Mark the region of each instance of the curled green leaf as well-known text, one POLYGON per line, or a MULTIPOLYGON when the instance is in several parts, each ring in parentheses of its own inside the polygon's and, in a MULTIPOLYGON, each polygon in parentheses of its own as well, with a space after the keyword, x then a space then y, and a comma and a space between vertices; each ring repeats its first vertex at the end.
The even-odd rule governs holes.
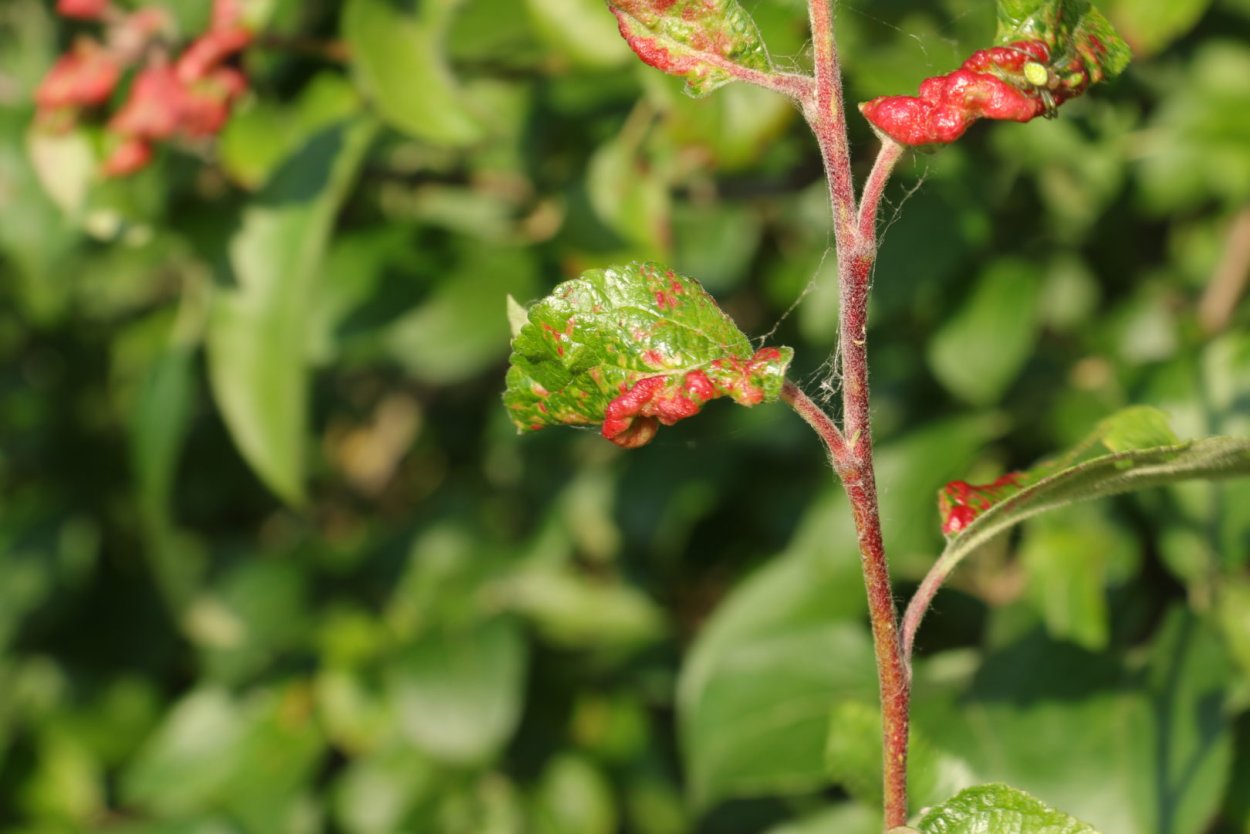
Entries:
MULTIPOLYGON (((1100 464, 1108 476, 1128 476, 1138 464, 1150 462, 1162 464, 1194 445, 1180 441, 1171 428, 1166 414, 1152 407, 1135 405, 1105 419, 1078 445, 1060 456, 1043 462, 1027 470, 1008 473, 989 484, 975 485, 962 481, 952 481, 943 487, 938 498, 943 533, 949 537, 962 538, 979 519, 1002 505, 1025 508, 1054 489, 1061 503, 1079 499, 1065 490, 1066 478, 1099 470, 1099 466, 1087 467, 1086 464, 1100 464), (1038 493, 1033 489, 1043 485, 1047 488, 1038 493)), ((1122 477, 1101 478, 1099 495, 1120 491, 1111 487, 1122 477)), ((1185 471, 1183 462, 1177 470, 1179 480, 1185 471)), ((1202 441, 1204 446, 1213 441, 1202 441)))
POLYGON ((1067 453, 1024 471, 1008 473, 991 484, 973 485, 959 480, 947 484, 939 493, 938 501, 947 545, 908 605, 903 624, 905 653, 909 654, 924 613, 943 582, 964 559, 985 543, 1028 518, 1076 502, 1189 480, 1234 478, 1250 475, 1250 438, 1218 437, 1183 442, 1173 433, 1164 414, 1153 408, 1140 406, 1126 409, 1104 420, 1090 436, 1067 453))
POLYGON ((602 425, 603 436, 628 449, 649 443, 659 428, 698 413, 705 402, 725 396, 746 407, 778 399, 793 352, 788 348, 753 349, 750 341, 697 282, 654 263, 636 263, 586 272, 579 278, 564 283, 528 310, 528 319, 514 339, 503 403, 521 433, 556 425, 602 425))
POLYGON ((695 97, 705 95, 734 79, 733 68, 739 67, 760 72, 771 72, 772 64, 755 22, 736 0, 609 0, 609 5, 617 18, 622 36, 644 62, 667 73, 686 77, 686 91, 695 97))

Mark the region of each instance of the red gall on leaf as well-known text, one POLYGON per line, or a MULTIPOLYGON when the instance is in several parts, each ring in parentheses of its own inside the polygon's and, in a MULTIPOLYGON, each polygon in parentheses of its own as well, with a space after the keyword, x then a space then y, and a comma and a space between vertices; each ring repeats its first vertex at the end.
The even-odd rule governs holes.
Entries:
POLYGON ((898 142, 913 146, 948 144, 960 138, 973 123, 982 118, 1027 122, 1041 115, 1050 115, 1060 102, 1076 94, 1065 89, 1050 89, 1049 50, 1041 41, 1019 41, 1006 46, 977 51, 964 62, 960 69, 948 74, 927 79, 921 85, 918 97, 896 96, 882 97, 861 105, 860 110, 876 128, 898 142))
POLYGON ((153 154, 152 146, 144 140, 132 138, 122 141, 105 160, 101 170, 105 177, 123 177, 131 175, 146 167, 151 161, 153 154))
POLYGON ((954 72, 923 81, 918 96, 884 96, 861 105, 861 110, 878 131, 907 146, 945 145, 959 139, 974 122, 982 118, 1027 122, 1039 116, 1054 117, 1061 104, 1082 94, 1089 87, 1121 72, 1127 62, 1126 48, 1104 20, 1089 8, 1079 22, 1063 29, 1067 39, 1062 43, 1036 38, 1023 39, 975 52, 954 72))
POLYGON ((162 140, 170 138, 177 132, 181 118, 185 92, 170 65, 153 65, 142 70, 136 78, 127 101, 109 123, 109 130, 116 134, 144 140, 162 140))
POLYGON ((107 101, 116 87, 121 75, 121 67, 112 54, 99 42, 89 38, 79 38, 74 44, 70 52, 60 58, 41 82, 35 94, 36 104, 41 111, 84 108, 100 105, 107 101))
POLYGON ((88 20, 95 20, 103 18, 112 4, 108 0, 58 0, 56 10, 59 15, 69 18, 88 20))
POLYGON ((105 166, 105 175, 122 176, 142 168, 151 157, 150 147, 146 156, 138 151, 140 146, 177 137, 196 139, 217 135, 228 120, 232 103, 246 90, 246 78, 231 67, 218 67, 201 79, 188 83, 179 79, 175 68, 162 63, 146 67, 137 77, 128 100, 109 123, 109 131, 123 139, 123 144, 105 166))
POLYGON ((176 66, 177 77, 186 84, 203 79, 234 55, 246 49, 252 43, 253 35, 249 30, 241 28, 230 28, 211 31, 193 42, 178 59, 176 66))

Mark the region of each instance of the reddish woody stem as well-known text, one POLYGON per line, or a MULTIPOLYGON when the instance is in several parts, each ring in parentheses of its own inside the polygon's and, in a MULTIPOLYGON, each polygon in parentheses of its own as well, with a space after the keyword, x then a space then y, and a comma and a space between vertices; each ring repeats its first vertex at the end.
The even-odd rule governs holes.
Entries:
POLYGON ((705 54, 700 56, 700 61, 716 67, 738 80, 753 84, 785 95, 800 102, 811 97, 813 88, 812 81, 808 76, 790 73, 766 72, 749 68, 715 55, 705 54))
POLYGON ((829 183, 838 260, 841 304, 840 315, 839 358, 843 389, 843 424, 841 432, 806 413, 808 403, 792 395, 787 399, 823 438, 852 507, 857 531, 875 647, 883 719, 884 821, 887 829, 907 824, 907 757, 909 730, 910 681, 899 637, 898 621, 881 531, 872 452, 866 335, 869 291, 877 250, 876 219, 885 185, 903 147, 887 140, 865 185, 862 204, 857 207, 849 149, 842 82, 829 0, 808 0, 814 51, 815 92, 804 101, 804 114, 818 139, 829 183))
POLYGON ((839 253, 850 246, 855 235, 856 202, 850 157, 840 65, 833 32, 832 12, 829 0, 809 0, 809 13, 814 52, 815 90, 803 100, 804 114, 820 145, 829 184, 834 218, 834 227, 839 253))
POLYGON ((886 136, 882 136, 882 146, 862 193, 858 219, 858 228, 861 239, 871 240, 874 251, 877 247, 877 223, 878 211, 886 185, 895 167, 906 147, 898 143, 886 136))

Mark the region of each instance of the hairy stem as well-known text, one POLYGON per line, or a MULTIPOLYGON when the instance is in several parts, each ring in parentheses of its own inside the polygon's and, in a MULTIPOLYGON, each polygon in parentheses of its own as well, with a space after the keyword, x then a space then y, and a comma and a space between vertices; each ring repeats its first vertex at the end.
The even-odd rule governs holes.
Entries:
POLYGON ((781 399, 792 407, 813 429, 824 442, 835 471, 841 471, 847 460, 847 448, 845 439, 840 430, 831 418, 799 388, 793 383, 787 380, 784 384, 781 399))
POLYGON ((840 255, 844 246, 850 246, 856 234, 856 201, 849 149, 840 63, 836 47, 830 0, 809 0, 809 14, 814 54, 815 90, 803 102, 804 115, 816 136, 821 150, 829 186, 833 210, 835 235, 840 255))
POLYGON ((907 755, 909 731, 910 682, 899 636, 899 627, 882 537, 872 451, 866 334, 869 290, 877 251, 876 214, 889 176, 903 149, 893 141, 884 144, 864 189, 862 204, 857 206, 849 149, 844 97, 829 0, 808 0, 814 51, 815 94, 804 100, 804 113, 819 143, 829 183, 840 284, 839 358, 843 389, 843 427, 832 432, 808 412, 807 402, 791 395, 788 400, 825 441, 853 510, 869 606, 879 680, 883 723, 884 819, 886 829, 904 825, 907 820, 907 755))
POLYGON ((910 664, 916 634, 925 615, 938 591, 955 566, 955 562, 942 557, 930 569, 920 585, 909 601, 902 620, 902 647, 904 660, 910 672, 910 664))

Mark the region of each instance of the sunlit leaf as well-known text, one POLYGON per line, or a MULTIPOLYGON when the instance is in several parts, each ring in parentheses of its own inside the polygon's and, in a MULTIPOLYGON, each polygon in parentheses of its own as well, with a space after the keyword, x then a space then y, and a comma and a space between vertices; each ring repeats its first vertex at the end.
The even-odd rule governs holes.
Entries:
POLYGON ((778 399, 792 352, 789 348, 763 348, 754 352, 750 341, 696 281, 652 263, 632 263, 626 266, 590 271, 557 287, 552 294, 529 309, 528 323, 515 338, 504 401, 519 431, 531 431, 554 425, 601 425, 604 437, 630 448, 649 443, 661 423, 669 425, 698 413, 706 401, 725 396, 746 407, 778 399))
POLYGON ((966 789, 948 801, 926 813, 919 823, 920 834, 1097 834, 1094 828, 1068 815, 1053 809, 1026 793, 1002 784, 991 784, 966 789))
POLYGON ((450 3, 420 3, 419 15, 405 12, 401 5, 387 0, 351 0, 343 9, 342 31, 353 52, 352 68, 358 85, 388 124, 415 137, 439 144, 457 146, 471 144, 482 137, 482 127, 465 106, 464 99, 443 57, 441 39, 449 20, 450 3))
POLYGON ((469 764, 484 761, 496 754, 515 729, 520 716, 527 652, 523 637, 514 622, 503 618, 469 628, 431 632, 407 647, 389 671, 387 682, 389 698, 397 713, 399 727, 408 740, 434 758, 451 764, 469 764))
POLYGON ((987 405, 1000 399, 1032 354, 1038 331, 1037 300, 1041 281, 1037 269, 1024 261, 1005 259, 993 265, 978 282, 966 302, 942 324, 930 344, 927 358, 937 377, 951 392, 974 404, 987 405), (994 349, 986 350, 985 345, 993 345, 994 349))
POLYGON ((1207 831, 1221 800, 1237 740, 1222 707, 1233 672, 1219 636, 1179 605, 1171 608, 1138 656, 1126 660, 1122 651, 1094 653, 1049 638, 1037 628, 983 656, 940 654, 917 665, 913 720, 937 748, 964 761, 975 783, 1003 782, 1016 786, 1090 823, 1104 834, 1201 834, 1207 831))
POLYGON ((831 705, 843 699, 871 702, 877 693, 870 638, 859 621, 865 606, 851 517, 841 496, 815 502, 787 552, 734 590, 704 628, 684 664, 678 687, 678 714, 683 753, 695 801, 705 805, 725 798, 816 791, 828 784, 825 755, 831 705))

